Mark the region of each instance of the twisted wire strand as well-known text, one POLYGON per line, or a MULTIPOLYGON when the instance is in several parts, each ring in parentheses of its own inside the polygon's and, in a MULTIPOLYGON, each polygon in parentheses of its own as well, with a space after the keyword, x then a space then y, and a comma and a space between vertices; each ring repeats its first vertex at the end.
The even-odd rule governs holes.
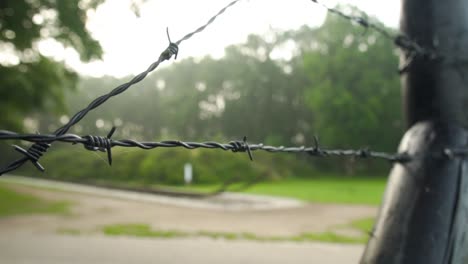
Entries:
MULTIPOLYGON (((208 22, 194 31, 186 35, 175 43, 171 42, 168 33, 169 45, 160 55, 157 61, 153 63, 144 71, 137 75, 128 82, 120 85, 107 94, 101 96, 92 101, 87 107, 78 112, 64 125, 55 131, 54 134, 58 136, 63 135, 68 132, 70 128, 83 119, 89 112, 103 104, 109 99, 122 93, 135 84, 143 80, 147 75, 153 71, 164 61, 169 60, 173 55, 177 59, 178 49, 178 45, 182 42, 189 39, 198 33, 202 32, 230 7, 241 0, 236 0, 231 2, 221 9, 221 10, 208 20, 208 22)), ((43 171, 43 167, 38 162, 39 158, 46 152, 50 145, 44 146, 40 146, 33 144, 27 151, 17 145, 14 149, 26 156, 13 162, 0 171, 0 176, 5 173, 15 170, 22 166, 25 162, 30 161, 40 170, 43 171), (42 152, 41 155, 36 154, 37 151, 42 152)), ((109 160, 111 162, 110 157, 109 160)))
POLYGON ((184 148, 190 150, 201 148, 208 149, 215 149, 236 152, 247 152, 252 160, 252 152, 257 151, 262 151, 274 153, 303 153, 318 157, 343 156, 359 158, 370 158, 386 160, 390 162, 405 163, 416 159, 420 159, 430 155, 433 157, 454 159, 455 158, 464 158, 468 157, 468 148, 445 148, 436 152, 415 154, 411 155, 404 153, 393 153, 374 151, 366 148, 360 149, 329 149, 320 147, 316 137, 314 146, 297 146, 293 147, 277 146, 272 146, 261 144, 249 144, 245 138, 241 141, 232 141, 228 143, 221 143, 212 141, 202 142, 187 142, 176 140, 168 140, 156 142, 149 142, 126 139, 113 140, 110 137, 115 130, 115 127, 107 137, 91 136, 81 136, 73 134, 56 135, 52 134, 47 135, 29 134, 20 134, 12 131, 0 130, 0 140, 21 140, 43 144, 49 144, 55 142, 61 142, 84 145, 86 149, 93 150, 106 151, 111 161, 111 154, 110 149, 114 147, 139 148, 145 150, 149 150, 157 148, 184 148))
MULTIPOLYGON (((143 80, 149 73, 153 71, 164 61, 178 56, 178 45, 184 41, 203 31, 228 9, 242 0, 234 0, 222 8, 203 25, 186 35, 176 42, 171 41, 168 33, 169 45, 160 55, 157 61, 152 64, 144 71, 125 83, 115 88, 110 92, 95 99, 85 108, 76 113, 66 124, 55 131, 53 135, 18 134, 13 132, 0 130, 0 139, 18 139, 30 141, 35 143, 27 150, 15 145, 15 150, 23 154, 23 158, 15 161, 0 171, 0 175, 18 168, 29 160, 40 170, 44 170, 38 161, 54 141, 68 142, 75 144, 79 143, 84 145, 86 149, 104 151, 108 154, 109 163, 112 163, 111 148, 116 146, 125 147, 136 147, 144 149, 151 149, 161 147, 182 147, 187 149, 204 148, 228 150, 235 152, 247 152, 252 160, 252 151, 261 150, 269 152, 285 152, 298 153, 303 152, 315 156, 350 156, 366 158, 380 158, 395 162, 405 162, 418 157, 414 155, 410 156, 404 153, 393 153, 377 152, 366 149, 353 150, 325 149, 319 148, 317 139, 314 147, 283 147, 265 146, 261 144, 247 144, 246 139, 242 141, 233 141, 226 144, 214 142, 192 142, 172 141, 150 142, 140 142, 128 139, 116 140, 111 140, 112 130, 107 137, 89 136, 81 137, 71 134, 66 134, 70 128, 84 118, 89 112, 103 104, 109 99, 122 93, 135 84, 143 80)), ((391 40, 406 53, 407 62, 399 72, 404 73, 409 67, 413 59, 418 55, 432 60, 436 59, 454 64, 467 63, 467 59, 447 57, 432 48, 424 47, 401 33, 393 33, 378 25, 369 21, 365 16, 348 15, 338 9, 330 7, 319 0, 310 0, 323 7, 329 12, 356 23, 366 29, 371 28, 391 40)), ((451 158, 462 157, 468 157, 468 149, 453 149, 447 148, 438 153, 428 153, 433 155, 451 158)), ((427 155, 423 153, 419 156, 427 155)))
POLYGON ((415 41, 410 39, 409 37, 401 33, 392 33, 377 24, 372 22, 367 19, 365 13, 361 16, 349 15, 340 10, 336 8, 331 7, 321 1, 317 0, 310 0, 310 1, 323 7, 329 12, 339 16, 345 19, 356 23, 366 29, 372 29, 384 36, 386 38, 394 42, 394 44, 400 48, 407 53, 409 58, 417 56, 426 57, 432 59, 446 59, 447 56, 439 53, 434 49, 429 47, 424 47, 419 44, 415 41))
POLYGON ((182 42, 192 37, 193 35, 203 31, 208 26, 211 24, 221 15, 228 9, 240 1, 242 0, 234 0, 220 10, 219 10, 217 14, 210 18, 206 23, 195 30, 194 31, 187 34, 175 43, 175 44, 179 45, 182 42))

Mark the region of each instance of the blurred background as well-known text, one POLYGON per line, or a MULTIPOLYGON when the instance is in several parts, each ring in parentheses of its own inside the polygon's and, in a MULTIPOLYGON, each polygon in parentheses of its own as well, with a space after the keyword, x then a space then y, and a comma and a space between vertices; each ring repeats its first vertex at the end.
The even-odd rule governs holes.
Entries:
MULTIPOLYGON (((398 51, 392 42, 378 33, 329 13, 322 7, 310 1, 280 1, 252 0, 241 2, 228 11, 203 32, 182 43, 177 60, 166 62, 139 84, 90 113, 68 132, 80 135, 106 135, 114 125, 118 129, 112 138, 151 141, 169 140, 230 142, 247 136, 249 142, 280 146, 313 146, 315 134, 323 147, 335 148, 357 148, 368 147, 376 150, 394 152, 403 132, 398 69, 398 51)), ((224 5, 224 1, 96 0, 47 1, 43 0, 3 0, 0 6, 0 129, 31 133, 52 133, 95 98, 126 82, 150 65, 167 46, 166 26, 173 42, 205 22, 224 5)), ((13 173, 18 175, 133 190, 203 195, 222 190, 284 197, 310 204, 330 205, 330 211, 343 209, 332 205, 351 205, 360 207, 341 222, 359 234, 346 234, 325 225, 318 233, 326 236, 311 236, 310 241, 338 242, 363 244, 371 228, 376 207, 380 202, 390 164, 382 161, 341 158, 314 158, 306 155, 254 153, 254 163, 245 154, 208 150, 160 149, 145 151, 138 149, 113 149, 114 165, 108 166, 105 153, 90 152, 79 146, 56 143, 41 160, 47 172, 39 173, 30 163, 13 173), (189 163, 193 171, 191 180, 184 179, 184 167, 189 163)), ((378 2, 369 0, 325 2, 347 14, 362 16, 391 32, 397 29, 399 13, 399 1, 378 2)), ((20 156, 10 145, 28 143, 0 141, 0 155, 2 165, 20 156)), ((8 182, 2 188, 6 199, 35 192, 17 183, 8 182)), ((57 228, 67 234, 85 232, 75 227, 57 228)), ((41 206, 53 206, 40 199, 51 200, 50 196, 38 192, 41 206)), ((6 208, 5 217, 18 214, 15 210, 6 208)), ((278 235, 273 232, 262 236, 270 238, 278 235)), ((54 202, 64 202, 56 196, 54 202)))

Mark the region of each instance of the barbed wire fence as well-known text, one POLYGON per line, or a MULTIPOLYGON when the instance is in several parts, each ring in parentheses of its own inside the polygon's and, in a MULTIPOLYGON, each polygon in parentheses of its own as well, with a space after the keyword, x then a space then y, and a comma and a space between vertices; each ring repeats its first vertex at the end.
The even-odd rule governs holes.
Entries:
MULTIPOLYGON (((81 136, 73 134, 67 134, 71 127, 78 123, 91 111, 102 105, 110 98, 121 94, 135 84, 141 81, 162 63, 173 58, 177 58, 180 44, 203 31, 228 9, 242 0, 234 0, 222 8, 204 24, 175 42, 171 41, 168 29, 167 34, 169 45, 160 55, 157 61, 152 64, 144 71, 129 81, 115 88, 110 92, 95 99, 85 108, 76 113, 67 123, 58 129, 52 134, 24 134, 0 129, 0 140, 21 140, 35 143, 26 150, 20 146, 14 145, 14 149, 25 156, 13 162, 0 171, 0 175, 16 170, 29 161, 42 172, 46 169, 38 162, 54 142, 58 142, 83 145, 87 150, 107 152, 108 163, 112 165, 112 147, 138 148, 148 150, 159 148, 184 148, 190 150, 201 148, 247 153, 250 159, 253 160, 252 151, 263 151, 275 153, 302 153, 317 157, 344 156, 360 158, 370 158, 386 160, 390 162, 405 163, 417 159, 421 159, 429 156, 441 158, 468 158, 468 148, 455 148, 447 147, 431 153, 392 153, 373 151, 368 148, 356 149, 329 149, 321 147, 317 137, 314 137, 314 146, 285 147, 281 146, 269 146, 261 144, 251 144, 247 142, 247 138, 226 143, 220 143, 211 141, 205 142, 186 142, 174 140, 155 142, 144 142, 128 139, 113 140, 112 136, 117 128, 113 127, 106 137, 91 135, 81 136)), ((452 58, 439 52, 433 47, 424 47, 403 34, 390 32, 381 25, 371 22, 364 13, 358 16, 345 13, 337 8, 329 6, 319 0, 309 0, 324 8, 329 12, 339 16, 366 29, 374 30, 393 42, 406 55, 406 62, 399 70, 399 74, 404 74, 411 66, 412 61, 417 57, 456 64, 460 64, 468 61, 460 58, 452 58)))

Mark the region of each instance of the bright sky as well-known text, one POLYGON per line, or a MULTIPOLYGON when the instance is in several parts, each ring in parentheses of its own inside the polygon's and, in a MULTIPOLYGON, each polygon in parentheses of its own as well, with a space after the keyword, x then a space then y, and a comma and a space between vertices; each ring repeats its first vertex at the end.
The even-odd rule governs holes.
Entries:
MULTIPOLYGON (((42 53, 63 60, 81 74, 93 76, 111 75, 119 77, 137 74, 148 67, 168 45, 165 28, 169 27, 171 38, 175 41, 204 23, 221 8, 232 0, 147 0, 140 8, 140 17, 136 17, 130 8, 131 0, 108 0, 94 12, 87 13, 89 18, 87 26, 92 33, 93 37, 100 41, 104 51, 103 60, 85 64, 80 62, 77 53, 71 49, 65 49, 52 40, 41 43, 39 47, 42 53)), ((196 35, 191 39, 181 44, 178 59, 201 56, 209 54, 215 57, 223 56, 224 47, 228 45, 243 42, 250 33, 261 34, 267 33, 271 29, 295 29, 305 24, 312 26, 321 25, 325 16, 325 9, 307 0, 243 0, 230 9, 203 32, 196 35)), ((389 26, 397 27, 399 19, 400 1, 356 0, 337 0, 341 3, 353 4, 368 14, 375 16, 389 26)), ((325 1, 331 5, 337 2, 325 1)))

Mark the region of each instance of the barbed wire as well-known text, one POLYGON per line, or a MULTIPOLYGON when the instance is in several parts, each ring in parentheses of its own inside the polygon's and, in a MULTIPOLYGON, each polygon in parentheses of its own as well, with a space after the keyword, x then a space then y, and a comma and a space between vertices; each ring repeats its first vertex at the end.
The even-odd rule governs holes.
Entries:
MULTIPOLYGON (((103 104, 109 99, 122 93, 135 84, 143 80, 146 76, 157 68, 163 62, 172 58, 177 58, 180 43, 203 31, 228 9, 242 0, 234 0, 221 9, 204 24, 175 42, 172 42, 167 28, 168 47, 160 55, 157 61, 152 64, 144 71, 125 83, 115 88, 110 92, 95 99, 85 108, 76 113, 67 123, 50 135, 32 134, 20 134, 0 129, 0 140, 26 140, 34 143, 27 151, 19 146, 14 146, 16 150, 25 156, 15 161, 0 171, 0 175, 17 169, 30 160, 39 170, 44 171, 44 169, 38 161, 54 142, 65 142, 75 144, 82 144, 87 149, 93 151, 102 151, 107 152, 109 164, 112 164, 111 148, 116 147, 135 147, 143 149, 182 147, 188 149, 202 148, 228 150, 235 152, 247 152, 251 160, 253 151, 260 150, 270 152, 305 153, 314 156, 347 156, 365 158, 379 158, 394 162, 407 162, 413 159, 422 157, 427 154, 414 155, 410 156, 404 153, 389 153, 372 151, 368 149, 325 149, 320 147, 316 137, 314 147, 282 147, 266 146, 262 144, 248 144, 245 139, 241 141, 232 141, 228 143, 208 142, 189 142, 177 141, 143 142, 128 139, 116 140, 111 139, 115 129, 114 127, 106 137, 92 136, 81 137, 77 135, 67 133, 71 127, 83 119, 89 112, 103 104)), ((360 16, 348 14, 335 7, 331 7, 318 0, 309 0, 323 7, 329 12, 355 23, 367 29, 372 29, 394 42, 394 44, 404 51, 406 55, 406 64, 400 69, 400 73, 406 72, 415 57, 421 57, 433 60, 447 61, 448 57, 431 47, 424 47, 404 34, 392 32, 379 24, 371 22, 364 13, 360 16)), ((450 149, 446 148, 437 153, 428 153, 431 155, 442 156, 451 158, 468 156, 468 149, 450 149)), ((456 59, 457 64, 468 60, 456 59)))
POLYGON ((401 74, 406 73, 416 58, 422 58, 433 61, 438 61, 457 66, 468 63, 468 58, 455 57, 441 52, 434 47, 423 46, 416 41, 410 38, 406 35, 400 32, 393 32, 378 24, 370 21, 367 14, 363 12, 359 15, 346 14, 346 13, 338 8, 330 6, 319 0, 309 0, 312 2, 319 5, 324 8, 329 12, 361 26, 365 29, 371 29, 379 33, 384 37, 390 40, 405 53, 406 59, 405 61, 398 71, 401 74))
POLYGON ((310 0, 310 1, 323 7, 330 13, 337 15, 345 19, 356 23, 366 29, 372 29, 379 33, 386 38, 393 41, 395 45, 408 52, 416 55, 425 56, 437 57, 441 56, 432 48, 427 47, 423 47, 416 42, 417 41, 412 40, 407 36, 401 33, 394 33, 375 23, 371 22, 368 17, 363 11, 361 16, 347 14, 339 9, 334 7, 331 7, 321 1, 317 0, 310 0))
MULTIPOLYGON (((135 84, 143 80, 149 73, 153 71, 163 62, 172 58, 173 55, 176 60, 179 49, 179 46, 182 42, 187 40, 204 30, 229 8, 242 0, 234 0, 225 6, 213 16, 202 26, 187 34, 175 43, 171 41, 168 28, 167 30, 167 36, 169 41, 169 45, 160 55, 157 61, 153 63, 144 71, 133 78, 128 82, 121 85, 115 88, 110 92, 95 99, 85 108, 73 115, 67 123, 53 133, 57 136, 61 136, 68 132, 70 128, 81 120, 92 110, 98 107, 104 103, 109 99, 122 93, 135 84)), ((6 173, 17 169, 30 160, 39 170, 43 171, 44 169, 38 161, 51 145, 41 142, 33 144, 27 151, 19 146, 15 146, 15 150, 16 150, 24 155, 24 157, 13 162, 0 171, 0 176, 6 173)))
POLYGON ((189 33, 176 42, 175 44, 179 45, 181 42, 186 40, 190 38, 195 34, 199 33, 206 29, 206 27, 213 23, 217 17, 218 18, 221 15, 229 8, 236 4, 242 0, 235 0, 226 5, 225 7, 218 11, 218 13, 209 19, 206 23, 195 30, 193 32, 189 33))
MULTIPOLYGON (((314 136, 314 146, 307 147, 305 146, 292 147, 278 146, 272 146, 261 144, 249 144, 245 136, 242 141, 231 141, 227 143, 221 143, 212 141, 202 142, 187 142, 176 140, 168 140, 156 142, 145 142, 128 139, 122 139, 116 140, 111 138, 115 130, 115 126, 106 137, 89 135, 81 136, 74 134, 65 134, 61 135, 49 134, 20 134, 15 132, 4 130, 0 130, 0 140, 22 140, 32 142, 39 145, 50 144, 54 142, 62 142, 74 144, 82 144, 86 150, 95 151, 107 152, 109 165, 112 165, 112 154, 111 149, 114 147, 139 148, 145 150, 149 150, 157 148, 183 148, 191 150, 202 148, 205 149, 215 149, 227 151, 248 153, 249 159, 253 161, 253 151, 262 151, 274 153, 303 153, 317 157, 322 157, 337 156, 363 158, 376 158, 394 162, 404 163, 409 161, 414 158, 404 153, 391 153, 372 151, 367 148, 357 149, 332 149, 322 148, 319 144, 318 138, 314 136)), ((35 165, 40 156, 35 153, 30 153, 15 145, 15 149, 21 152, 35 165)), ((45 169, 35 166, 41 170, 45 169)), ((453 154, 451 151, 452 156, 460 153, 453 154)), ((468 149, 465 153, 468 154, 468 149)))
MULTIPOLYGON (((251 161, 253 161, 253 151, 263 151, 273 153, 302 153, 317 157, 330 157, 335 156, 339 157, 370 158, 382 159, 394 163, 405 163, 426 157, 455 159, 456 158, 468 158, 468 148, 442 148, 438 151, 418 153, 414 154, 402 153, 393 153, 373 151, 368 148, 354 149, 331 149, 321 147, 316 136, 313 137, 314 141, 314 146, 298 146, 294 147, 276 146, 272 146, 261 144, 248 144, 246 136, 240 141, 231 141, 227 143, 221 143, 212 141, 202 142, 187 142, 176 140, 168 140, 156 142, 148 142, 129 139, 122 139, 116 140, 111 138, 116 129, 114 126, 106 137, 89 135, 81 136, 74 134, 54 135, 56 134, 22 134, 5 130, 0 130, 0 140, 21 140, 33 142, 39 145, 59 142, 84 145, 85 150, 107 152, 109 165, 112 165, 112 154, 111 149, 115 147, 138 148, 145 150, 150 150, 158 148, 184 148, 189 150, 200 149, 215 149, 227 151, 247 153, 251 161)), ((24 155, 34 163, 41 157, 25 151, 24 155)), ((22 149, 15 145, 15 149, 22 149)))
MULTIPOLYGON (((116 140, 111 138, 117 128, 113 127, 106 137, 90 135, 82 136, 74 134, 65 134, 61 135, 49 134, 23 134, 6 130, 0 130, 0 140, 20 140, 32 142, 40 146, 57 142, 76 144, 82 144, 86 150, 95 151, 107 152, 109 165, 112 165, 112 154, 111 149, 114 147, 137 148, 148 150, 159 148, 175 148, 179 147, 191 150, 202 148, 203 149, 217 149, 227 151, 247 153, 251 161, 253 161, 253 151, 262 151, 274 153, 302 153, 317 157, 330 157, 334 156, 341 157, 370 158, 380 159, 395 163, 405 163, 430 156, 433 158, 446 158, 451 159, 468 157, 468 148, 442 148, 438 151, 409 154, 405 152, 401 153, 393 153, 373 151, 368 148, 354 149, 331 149, 321 147, 317 136, 313 136, 314 146, 298 146, 294 147, 276 146, 265 145, 261 143, 257 144, 249 144, 245 136, 242 141, 231 141, 227 143, 221 143, 212 141, 202 142, 187 142, 176 140, 168 140, 156 142, 140 141, 129 139, 122 139, 116 140)), ((40 153, 34 153, 25 152, 24 155, 35 164, 40 157, 40 153)), ((15 149, 23 150, 18 146, 14 145, 15 149)))

